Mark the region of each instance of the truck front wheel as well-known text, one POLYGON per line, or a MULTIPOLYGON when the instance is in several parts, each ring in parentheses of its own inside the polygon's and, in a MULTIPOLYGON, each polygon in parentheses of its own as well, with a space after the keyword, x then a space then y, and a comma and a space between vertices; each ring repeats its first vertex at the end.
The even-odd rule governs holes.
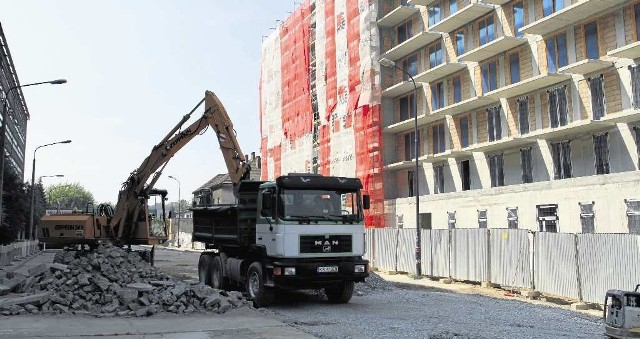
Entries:
POLYGON ((330 303, 347 303, 351 298, 353 294, 355 284, 352 280, 347 282, 343 282, 339 284, 325 287, 325 293, 327 296, 330 303))
POLYGON ((254 307, 259 308, 268 306, 272 303, 274 296, 274 290, 271 288, 264 285, 265 282, 262 265, 258 262, 254 262, 249 267, 247 271, 246 288, 249 299, 252 300, 254 307))
POLYGON ((199 260, 198 267, 199 282, 203 283, 206 285, 211 285, 211 278, 212 256, 206 253, 202 253, 199 260))

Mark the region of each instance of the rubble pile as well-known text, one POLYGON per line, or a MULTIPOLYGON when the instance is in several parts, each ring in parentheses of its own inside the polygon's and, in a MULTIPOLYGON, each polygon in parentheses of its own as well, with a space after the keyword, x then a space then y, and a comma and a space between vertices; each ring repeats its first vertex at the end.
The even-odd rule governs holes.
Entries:
MULTIPOLYGON (((239 292, 217 290, 203 284, 189 284, 157 271, 140 257, 139 253, 124 250, 118 247, 109 245, 101 246, 94 251, 83 253, 70 251, 56 257, 55 263, 39 265, 29 271, 30 275, 23 278, 18 289, 23 295, 0 297, 0 315, 13 315, 33 313, 63 313, 129 316, 146 316, 161 312, 188 313, 199 311, 222 313, 234 308, 249 304, 239 292)), ((14 277, 4 279, 15 279, 19 277, 14 277)))
POLYGON ((392 285, 374 272, 370 272, 369 277, 365 278, 365 282, 355 284, 355 295, 361 296, 364 295, 373 294, 380 291, 388 291, 392 289, 392 285))

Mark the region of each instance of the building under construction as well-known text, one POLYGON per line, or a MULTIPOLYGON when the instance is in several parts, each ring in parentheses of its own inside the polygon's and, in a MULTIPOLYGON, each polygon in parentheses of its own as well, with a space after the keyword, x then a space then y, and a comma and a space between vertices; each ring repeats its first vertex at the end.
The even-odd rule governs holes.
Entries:
POLYGON ((416 227, 416 220, 424 228, 519 228, 555 232, 640 232, 640 177, 639 166, 640 134, 640 40, 640 2, 628 0, 357 0, 304 1, 263 43, 261 83, 262 178, 271 179, 282 173, 297 171, 360 177, 374 204, 366 220, 368 226, 416 227), (395 67, 380 66, 381 57, 395 62, 395 67), (420 196, 419 218, 415 217, 415 194, 420 196), (417 115, 418 125, 417 137, 413 127, 417 115), (415 170, 416 156, 419 162, 418 174, 415 170))

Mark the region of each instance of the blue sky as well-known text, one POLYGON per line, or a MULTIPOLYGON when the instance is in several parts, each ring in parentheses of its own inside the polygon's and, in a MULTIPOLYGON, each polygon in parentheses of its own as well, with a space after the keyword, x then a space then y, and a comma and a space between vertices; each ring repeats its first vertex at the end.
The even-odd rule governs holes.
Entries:
MULTIPOLYGON (((0 0, 0 18, 20 80, 23 84, 60 78, 69 79, 66 85, 47 85, 25 88, 24 92, 31 115, 28 126, 25 180, 30 180, 33 151, 36 146, 70 138, 73 143, 43 148, 37 151, 36 178, 42 175, 64 174, 66 178, 44 178, 44 185, 63 182, 78 182, 91 191, 98 202, 110 201, 115 203, 121 184, 132 170, 138 167, 154 145, 203 97, 205 89, 214 91, 226 107, 238 133, 238 139, 245 153, 259 152, 258 85, 260 68, 262 35, 270 34, 278 19, 283 19, 295 6, 291 0, 250 1, 195 0, 181 1, 157 0, 135 0, 86 1, 76 0, 0 0)), ((182 199, 190 200, 192 191, 216 174, 227 171, 213 132, 209 131, 197 137, 172 159, 155 187, 169 189, 169 200, 177 200, 177 184, 167 176, 176 176, 181 182, 182 199)))

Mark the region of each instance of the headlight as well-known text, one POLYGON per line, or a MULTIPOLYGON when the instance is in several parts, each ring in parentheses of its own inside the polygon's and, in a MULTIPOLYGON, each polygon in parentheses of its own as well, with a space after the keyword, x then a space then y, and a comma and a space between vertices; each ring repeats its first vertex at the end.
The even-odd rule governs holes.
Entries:
POLYGON ((355 265, 354 269, 355 273, 364 273, 365 271, 365 266, 367 265, 355 265))
POLYGON ((295 275, 296 273, 296 268, 294 267, 285 267, 284 270, 284 275, 295 275))

